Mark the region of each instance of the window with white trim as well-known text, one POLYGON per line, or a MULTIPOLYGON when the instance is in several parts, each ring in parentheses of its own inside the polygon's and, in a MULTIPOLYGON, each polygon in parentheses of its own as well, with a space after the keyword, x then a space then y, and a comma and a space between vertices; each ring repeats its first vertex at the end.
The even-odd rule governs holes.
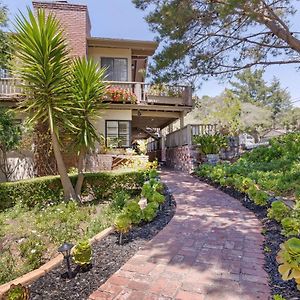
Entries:
POLYGON ((131 122, 129 121, 110 120, 106 120, 106 125, 105 129, 106 137, 106 145, 107 147, 120 148, 126 148, 130 147, 130 141, 131 137, 130 133, 131 129, 131 122))

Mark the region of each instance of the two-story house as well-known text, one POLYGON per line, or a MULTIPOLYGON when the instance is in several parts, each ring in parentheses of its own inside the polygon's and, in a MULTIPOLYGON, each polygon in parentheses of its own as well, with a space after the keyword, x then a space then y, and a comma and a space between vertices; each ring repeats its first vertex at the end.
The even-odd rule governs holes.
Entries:
MULTIPOLYGON (((69 1, 33 1, 34 10, 43 9, 47 12, 52 13, 59 19, 64 29, 69 46, 71 56, 87 57, 92 58, 102 66, 107 68, 107 79, 109 86, 106 99, 106 108, 98 114, 102 117, 96 123, 99 134, 104 136, 108 146, 124 148, 131 147, 133 141, 139 139, 146 139, 152 136, 158 138, 153 133, 165 128, 178 119, 182 120, 181 124, 183 127, 183 116, 191 110, 193 105, 191 88, 187 86, 155 86, 145 82, 145 72, 149 58, 154 54, 158 46, 157 42, 151 41, 105 38, 91 36, 91 24, 87 5, 67 3, 69 1)), ((15 84, 15 79, 9 78, 0 78, 0 97, 2 104, 14 106, 18 100, 20 93, 15 84)))

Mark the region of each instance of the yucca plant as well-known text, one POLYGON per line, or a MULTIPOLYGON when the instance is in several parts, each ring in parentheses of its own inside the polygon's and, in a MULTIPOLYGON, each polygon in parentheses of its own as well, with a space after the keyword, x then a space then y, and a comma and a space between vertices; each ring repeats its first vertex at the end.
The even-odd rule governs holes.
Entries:
POLYGON ((45 11, 39 10, 36 15, 28 8, 28 19, 22 14, 16 18, 15 28, 17 33, 14 37, 15 41, 17 66, 16 72, 22 83, 22 87, 25 94, 21 104, 24 112, 29 115, 28 123, 33 125, 37 123, 46 123, 49 127, 53 149, 64 192, 65 199, 77 199, 76 193, 68 176, 61 152, 59 141, 59 126, 64 127, 75 128, 73 124, 69 120, 67 112, 72 105, 67 80, 69 73, 70 60, 66 41, 58 20, 51 14, 46 16, 45 11))
POLYGON ((78 177, 75 190, 79 197, 84 179, 85 158, 88 151, 94 149, 96 142, 100 142, 100 136, 92 122, 99 117, 99 110, 104 108, 102 101, 106 91, 107 86, 104 82, 105 70, 100 68, 99 64, 90 59, 78 58, 73 62, 70 74, 70 89, 73 106, 71 114, 73 121, 76 125, 77 129, 73 131, 72 139, 78 152, 78 177))

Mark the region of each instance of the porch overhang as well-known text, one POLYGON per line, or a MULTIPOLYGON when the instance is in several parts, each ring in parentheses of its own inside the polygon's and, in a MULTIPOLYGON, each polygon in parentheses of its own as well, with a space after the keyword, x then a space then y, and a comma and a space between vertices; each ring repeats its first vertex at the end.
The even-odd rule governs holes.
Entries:
POLYGON ((132 115, 132 139, 146 139, 150 137, 156 137, 152 134, 154 129, 162 129, 166 127, 175 121, 179 119, 183 112, 176 111, 170 112, 171 111, 166 112, 160 111, 133 110, 132 115))

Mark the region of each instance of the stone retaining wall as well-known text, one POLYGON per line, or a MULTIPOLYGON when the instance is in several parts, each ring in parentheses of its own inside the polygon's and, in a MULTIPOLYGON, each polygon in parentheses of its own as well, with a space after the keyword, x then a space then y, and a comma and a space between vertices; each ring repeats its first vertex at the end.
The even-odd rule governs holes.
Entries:
POLYGON ((166 150, 166 165, 175 169, 175 170, 179 170, 187 173, 191 173, 198 165, 197 161, 200 161, 198 152, 194 146, 190 146, 186 145, 188 146, 174 147, 176 148, 170 148, 166 150))

